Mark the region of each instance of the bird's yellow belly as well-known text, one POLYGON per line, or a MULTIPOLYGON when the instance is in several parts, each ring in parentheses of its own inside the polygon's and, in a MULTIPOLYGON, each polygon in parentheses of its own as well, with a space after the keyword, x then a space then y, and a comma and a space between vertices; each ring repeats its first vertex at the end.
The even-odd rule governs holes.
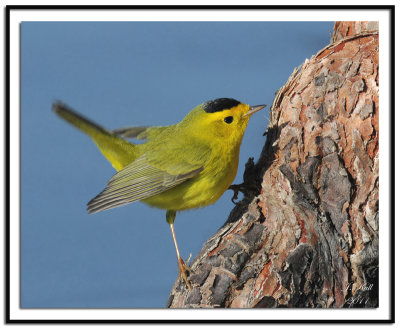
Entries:
POLYGON ((220 170, 220 168, 207 168, 197 176, 180 185, 159 194, 143 200, 142 201, 152 206, 159 208, 178 211, 201 207, 203 207, 216 202, 232 183, 236 175, 238 163, 237 159, 230 159, 229 170, 220 170))

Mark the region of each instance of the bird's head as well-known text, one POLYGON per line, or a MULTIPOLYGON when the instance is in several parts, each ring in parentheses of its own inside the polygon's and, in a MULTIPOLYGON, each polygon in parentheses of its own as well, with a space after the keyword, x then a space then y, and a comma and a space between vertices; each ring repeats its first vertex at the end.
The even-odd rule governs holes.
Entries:
POLYGON ((190 129, 193 134, 195 134, 201 138, 213 140, 213 139, 233 144, 241 141, 248 123, 250 116, 256 112, 264 108, 267 105, 261 105, 251 106, 240 102, 231 98, 219 98, 201 104, 191 111, 182 122, 186 127, 190 129))

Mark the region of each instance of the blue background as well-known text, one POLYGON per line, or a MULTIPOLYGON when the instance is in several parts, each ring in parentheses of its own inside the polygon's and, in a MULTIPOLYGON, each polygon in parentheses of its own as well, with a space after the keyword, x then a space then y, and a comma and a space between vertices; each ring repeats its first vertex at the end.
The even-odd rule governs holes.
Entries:
MULTIPOLYGON (((287 80, 294 68, 329 43, 333 22, 296 23, 236 22, 24 22, 21 26, 21 283, 21 307, 113 308, 164 307, 178 273, 175 251, 164 211, 138 203, 92 215, 86 214, 86 203, 103 189, 114 170, 88 137, 55 116, 50 109, 53 101, 60 100, 109 129, 132 125, 166 125, 178 122, 197 104, 219 97, 232 97, 250 105, 267 104, 268 108, 252 116, 242 144, 239 168, 235 183, 241 183, 244 165, 249 157, 258 158, 265 140, 262 135, 265 131, 274 94, 287 80)), ((233 191, 227 191, 216 204, 205 208, 178 213, 175 228, 181 253, 184 259, 199 252, 204 242, 221 227, 233 207, 231 200, 233 191)))

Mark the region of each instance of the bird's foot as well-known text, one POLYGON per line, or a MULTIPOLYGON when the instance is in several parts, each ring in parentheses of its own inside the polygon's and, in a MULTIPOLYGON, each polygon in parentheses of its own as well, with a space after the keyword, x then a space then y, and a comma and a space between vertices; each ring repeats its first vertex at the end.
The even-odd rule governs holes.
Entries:
POLYGON ((228 189, 234 190, 234 194, 231 200, 235 205, 239 203, 238 201, 237 203, 239 192, 243 193, 244 196, 255 195, 260 192, 260 190, 257 184, 242 183, 240 184, 234 184, 230 185, 228 189))
POLYGON ((187 273, 190 273, 190 269, 186 264, 180 256, 178 259, 179 275, 179 279, 185 282, 186 286, 188 289, 192 289, 192 287, 187 276, 187 273))
POLYGON ((237 204, 236 200, 238 199, 239 192, 243 192, 244 188, 244 184, 243 183, 241 184, 234 184, 230 185, 228 189, 230 189, 234 191, 234 194, 231 200, 234 204, 237 204))

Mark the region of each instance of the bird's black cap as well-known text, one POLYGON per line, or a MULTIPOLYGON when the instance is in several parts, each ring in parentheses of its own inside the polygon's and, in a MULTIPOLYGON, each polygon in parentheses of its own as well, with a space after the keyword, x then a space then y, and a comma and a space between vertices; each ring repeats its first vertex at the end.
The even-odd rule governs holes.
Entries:
POLYGON ((222 111, 228 109, 230 109, 240 104, 240 102, 234 99, 230 98, 217 98, 219 99, 212 100, 205 103, 204 104, 204 111, 208 113, 212 113, 222 111))

